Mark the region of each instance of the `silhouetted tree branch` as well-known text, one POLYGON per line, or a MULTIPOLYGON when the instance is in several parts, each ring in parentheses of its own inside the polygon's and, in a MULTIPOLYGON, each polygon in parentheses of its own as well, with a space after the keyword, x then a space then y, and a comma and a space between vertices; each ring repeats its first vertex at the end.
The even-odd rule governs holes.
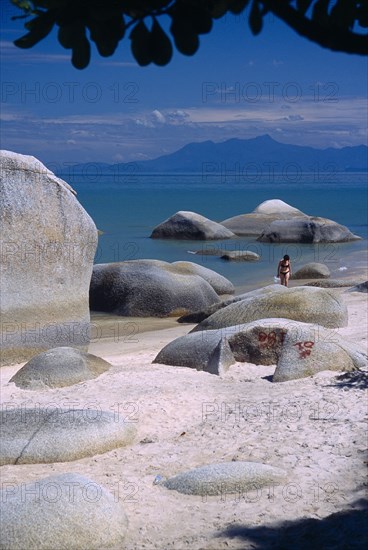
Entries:
POLYGON ((213 20, 223 17, 226 13, 239 14, 247 10, 250 30, 255 36, 262 31, 264 17, 271 12, 299 34, 324 47, 337 51, 364 55, 368 54, 368 36, 361 32, 368 27, 368 0, 152 0, 148 1, 110 0, 11 0, 23 13, 19 18, 30 18, 25 24, 28 33, 14 42, 19 48, 30 48, 46 37, 56 25, 58 29, 58 41, 64 48, 72 50, 72 64, 79 69, 85 68, 90 63, 91 49, 90 41, 94 42, 100 55, 106 57, 111 56, 130 28, 131 51, 139 65, 145 66, 151 63, 163 66, 169 63, 173 54, 173 46, 184 55, 194 55, 199 48, 199 35, 208 33, 212 30, 213 20), (158 19, 164 16, 170 20, 169 33, 164 30, 158 19))

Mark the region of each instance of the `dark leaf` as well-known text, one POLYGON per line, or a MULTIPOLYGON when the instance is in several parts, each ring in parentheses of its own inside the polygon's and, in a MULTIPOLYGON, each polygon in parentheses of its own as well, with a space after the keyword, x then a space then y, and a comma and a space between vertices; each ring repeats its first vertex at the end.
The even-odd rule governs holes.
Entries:
POLYGON ((69 49, 73 48, 73 46, 77 38, 81 31, 83 32, 83 26, 80 21, 74 21, 69 24, 59 27, 58 35, 58 39, 60 43, 64 48, 69 49))
POLYGON ((138 22, 130 34, 131 46, 132 53, 138 64, 142 66, 145 66, 152 62, 152 57, 150 49, 150 34, 143 20, 138 22))
POLYGON ((330 15, 330 21, 334 26, 347 29, 352 29, 354 25, 357 13, 355 4, 349 1, 345 0, 340 0, 332 7, 330 15))
POLYGON ((316 4, 315 4, 313 8, 312 17, 313 21, 321 25, 328 25, 329 19, 328 13, 329 1, 331 0, 318 0, 316 4))
POLYGON ((117 7, 113 7, 109 8, 107 7, 91 6, 88 10, 88 15, 97 21, 106 22, 115 18, 119 18, 122 14, 122 10, 117 7))
POLYGON ((117 47, 119 42, 125 36, 125 23, 121 15, 119 18, 101 22, 95 20, 91 18, 87 21, 87 25, 91 32, 91 38, 96 44, 98 50, 101 56, 106 57, 113 55, 117 47))
POLYGON ((75 68, 79 69, 83 69, 87 67, 90 61, 90 57, 91 53, 90 44, 84 33, 84 36, 79 36, 73 47, 72 54, 72 63, 75 68))
POLYGON ((225 0, 218 0, 213 2, 209 9, 210 10, 210 14, 213 18, 217 19, 223 17, 227 12, 229 8, 228 6, 228 2, 225 0))
POLYGON ((190 56, 195 54, 199 47, 199 39, 197 34, 191 29, 191 32, 183 32, 183 28, 182 28, 177 25, 171 25, 170 30, 173 36, 176 48, 183 54, 190 56))
POLYGON ((366 28, 368 27, 368 9, 363 9, 366 7, 362 6, 358 12, 358 20, 361 27, 366 28))
POLYGON ((232 13, 237 15, 241 13, 249 3, 250 0, 234 0, 230 2, 229 3, 229 11, 232 13))
POLYGON ((49 34, 53 27, 55 22, 54 15, 49 13, 46 13, 42 15, 37 17, 26 23, 26 27, 30 32, 14 42, 17 47, 24 48, 30 48, 46 37, 49 34))
POLYGON ((192 19, 191 19, 193 27, 197 34, 205 34, 210 32, 212 28, 212 19, 210 14, 208 10, 201 6, 197 6, 193 11, 192 19))
POLYGON ((151 52, 152 60, 156 65, 163 66, 168 64, 171 60, 173 51, 171 42, 170 40, 159 24, 155 18, 154 20, 150 36, 151 52))
POLYGON ((250 28, 253 34, 256 35, 260 33, 262 29, 263 24, 262 13, 259 5, 257 0, 254 0, 253 3, 250 13, 249 18, 249 22, 250 28))
POLYGON ((297 9, 298 11, 304 15, 305 15, 313 1, 314 0, 298 0, 296 1, 297 9))

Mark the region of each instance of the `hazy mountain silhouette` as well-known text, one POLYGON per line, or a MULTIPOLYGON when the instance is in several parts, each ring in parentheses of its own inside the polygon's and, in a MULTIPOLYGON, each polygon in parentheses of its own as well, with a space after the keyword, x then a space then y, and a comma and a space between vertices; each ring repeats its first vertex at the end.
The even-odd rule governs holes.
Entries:
MULTIPOLYGON (((187 144, 176 152, 150 160, 116 164, 109 167, 115 173, 133 172, 138 173, 164 173, 199 172, 216 175, 224 172, 230 175, 232 171, 246 173, 292 172, 297 171, 310 172, 321 171, 333 173, 337 172, 368 171, 368 147, 363 145, 340 148, 333 148, 319 149, 311 147, 287 144, 277 142, 268 135, 264 135, 251 139, 241 139, 235 138, 219 143, 208 141, 187 144)), ((105 170, 108 166, 104 163, 95 163, 105 170)), ((79 165, 74 167, 74 171, 81 169, 88 165, 79 165)))

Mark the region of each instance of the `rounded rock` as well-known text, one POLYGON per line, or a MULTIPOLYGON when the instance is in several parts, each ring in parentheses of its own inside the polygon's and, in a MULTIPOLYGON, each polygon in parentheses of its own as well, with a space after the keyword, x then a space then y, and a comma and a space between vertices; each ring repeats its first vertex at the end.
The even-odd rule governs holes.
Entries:
POLYGON ((122 504, 116 497, 99 484, 79 474, 67 473, 44 478, 31 483, 1 490, 1 538, 0 549, 5 550, 50 550, 51 548, 59 550, 93 550, 123 548, 128 525, 127 517, 122 504))
POLYGON ((21 408, 9 410, 1 410, 0 415, 0 465, 9 464, 29 464, 73 461, 85 457, 104 453, 113 449, 127 445, 133 441, 136 430, 133 418, 126 422, 121 415, 87 407, 83 409, 62 409, 52 404, 46 408, 21 408))
POLYGON ((92 379, 107 371, 111 366, 111 364, 96 356, 70 347, 59 347, 48 350, 34 357, 19 370, 9 381, 24 389, 35 390, 68 386, 92 379))

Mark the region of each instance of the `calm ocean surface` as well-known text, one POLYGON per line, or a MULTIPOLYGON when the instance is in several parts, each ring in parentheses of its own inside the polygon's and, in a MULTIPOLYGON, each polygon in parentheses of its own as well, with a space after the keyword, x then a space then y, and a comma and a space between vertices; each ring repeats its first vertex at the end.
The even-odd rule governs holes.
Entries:
POLYGON ((158 259, 171 262, 180 260, 193 261, 218 272, 231 280, 238 289, 250 289, 265 284, 272 283, 278 261, 286 252, 292 258, 295 269, 312 260, 327 264, 333 277, 353 275, 366 267, 367 258, 368 214, 367 174, 350 173, 327 175, 312 173, 283 176, 268 175, 243 178, 214 176, 204 182, 201 174, 181 175, 116 175, 106 174, 62 176, 77 190, 79 200, 103 233, 100 237, 98 250, 95 259, 96 263, 115 262, 136 259, 158 259), (278 198, 308 214, 330 218, 346 226, 364 240, 349 243, 316 245, 274 244, 263 244, 246 237, 221 241, 179 241, 149 239, 152 229, 158 224, 179 210, 194 211, 218 222, 236 215, 250 212, 262 201, 278 198), (192 255, 187 252, 215 247, 231 250, 253 250, 262 256, 260 262, 227 262, 215 256, 192 255))

